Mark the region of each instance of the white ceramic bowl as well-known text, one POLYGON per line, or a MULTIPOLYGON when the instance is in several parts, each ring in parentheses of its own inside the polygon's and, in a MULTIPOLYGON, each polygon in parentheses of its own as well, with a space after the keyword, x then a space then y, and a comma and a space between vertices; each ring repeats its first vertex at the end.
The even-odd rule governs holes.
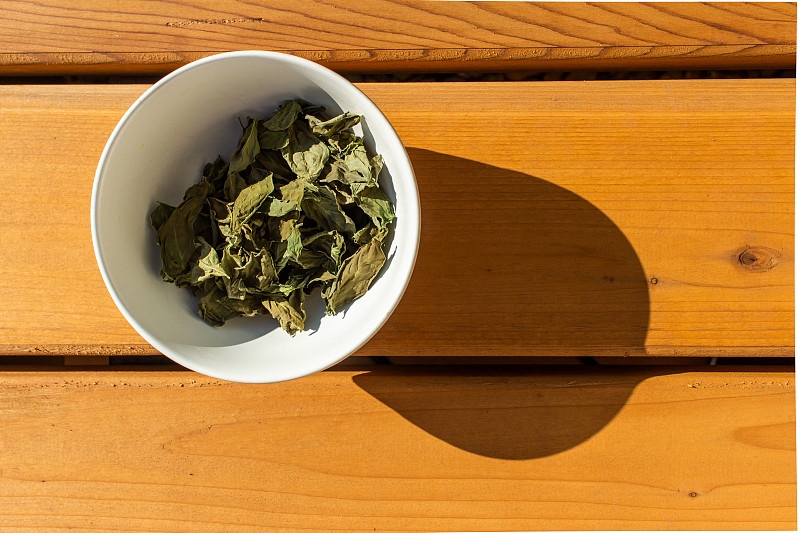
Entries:
POLYGON ((364 94, 344 78, 313 62, 284 54, 259 51, 241 51, 207 57, 176 70, 146 91, 126 112, 108 140, 96 172, 91 203, 91 226, 95 253, 103 279, 116 305, 139 334, 166 356, 194 371, 230 381, 257 383, 284 381, 320 371, 348 357, 378 331, 397 305, 410 278, 418 248, 420 216, 419 201, 414 174, 405 149, 388 120, 364 94), (328 106, 331 113, 350 111, 364 116, 355 133, 363 135, 368 150, 382 154, 386 165, 379 182, 395 205, 397 217, 388 247, 386 264, 367 293, 336 316, 326 316, 319 293, 308 299, 307 330, 290 338, 271 317, 237 318, 217 329, 207 324, 197 315, 197 302, 189 291, 161 281, 159 252, 148 216, 158 200, 178 206, 187 187, 199 181, 203 165, 221 154, 227 161, 242 133, 236 117, 268 118, 283 100, 298 98, 328 106))

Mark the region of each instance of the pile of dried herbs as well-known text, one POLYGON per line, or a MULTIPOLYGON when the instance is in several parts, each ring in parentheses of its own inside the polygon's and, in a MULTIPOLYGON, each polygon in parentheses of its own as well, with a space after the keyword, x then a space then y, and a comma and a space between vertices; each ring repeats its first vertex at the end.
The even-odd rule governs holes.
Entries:
POLYGON ((329 119, 324 108, 299 99, 284 102, 269 120, 248 119, 239 143, 228 164, 220 157, 204 167, 201 182, 187 189, 182 203, 176 208, 160 202, 150 216, 160 250, 163 280, 191 289, 199 299, 199 316, 216 327, 233 317, 271 314, 291 336, 304 329, 305 318, 304 299, 319 287, 329 315, 364 294, 385 261, 383 246, 389 224, 395 219, 393 207, 376 181, 383 165, 380 154, 369 158, 362 139, 349 131, 362 117, 347 112, 329 119))

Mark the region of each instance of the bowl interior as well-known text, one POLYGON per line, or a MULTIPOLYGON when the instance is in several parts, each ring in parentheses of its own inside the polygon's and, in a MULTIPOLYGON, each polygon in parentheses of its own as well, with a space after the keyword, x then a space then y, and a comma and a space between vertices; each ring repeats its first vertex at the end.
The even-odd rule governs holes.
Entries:
POLYGON ((290 379, 321 370, 349 355, 373 335, 393 310, 407 284, 416 255, 419 229, 419 204, 413 172, 401 142, 384 116, 362 93, 343 78, 311 62, 285 55, 265 52, 240 52, 210 57, 178 70, 147 91, 128 111, 109 140, 98 169, 93 196, 92 225, 98 263, 113 299, 134 328, 161 352, 189 368, 218 378, 248 382, 266 382, 290 379), (178 206, 187 187, 199 181, 203 165, 221 155, 228 160, 241 134, 238 117, 268 118, 283 100, 298 98, 328 106, 331 113, 350 111, 365 116, 356 133, 363 134, 368 150, 382 154, 386 165, 380 183, 396 207, 397 215, 384 269, 366 294, 336 316, 326 316, 318 293, 307 299, 307 330, 290 338, 270 316, 232 319, 222 328, 211 327, 198 317, 196 300, 189 291, 161 281, 159 252, 148 216, 158 201, 178 206))

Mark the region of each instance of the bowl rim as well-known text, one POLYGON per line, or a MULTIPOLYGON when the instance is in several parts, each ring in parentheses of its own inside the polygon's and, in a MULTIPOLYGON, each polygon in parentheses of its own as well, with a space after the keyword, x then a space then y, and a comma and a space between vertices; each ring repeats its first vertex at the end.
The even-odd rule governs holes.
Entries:
POLYGON ((273 383, 296 379, 322 371, 342 361, 357 351, 377 333, 393 313, 403 296, 410 282, 418 255, 421 226, 421 208, 416 178, 406 149, 390 122, 372 100, 350 81, 328 68, 309 60, 285 53, 259 50, 243 50, 210 55, 187 64, 166 75, 151 86, 126 110, 109 136, 99 159, 93 182, 90 210, 91 233, 95 258, 105 285, 116 306, 137 333, 164 355, 188 369, 216 379, 244 383, 273 383), (253 372, 211 369, 171 349, 141 326, 122 301, 105 266, 98 228, 99 193, 109 155, 119 138, 119 134, 140 106, 173 79, 187 71, 213 62, 242 57, 256 57, 299 65, 346 87, 359 95, 372 114, 378 116, 389 126, 386 134, 405 156, 399 163, 402 173, 407 173, 411 178, 411 189, 413 193, 408 200, 412 202, 416 216, 404 221, 409 235, 413 237, 413 248, 408 271, 397 295, 382 318, 373 329, 360 336, 357 342, 351 345, 350 351, 333 360, 318 364, 301 367, 301 372, 292 366, 293 371, 277 373, 273 376, 253 376, 253 372))

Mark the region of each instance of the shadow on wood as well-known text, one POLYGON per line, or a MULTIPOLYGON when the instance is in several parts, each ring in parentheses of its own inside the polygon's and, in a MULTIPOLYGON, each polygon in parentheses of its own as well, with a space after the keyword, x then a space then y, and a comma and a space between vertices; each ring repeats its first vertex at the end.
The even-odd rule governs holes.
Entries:
POLYGON ((402 373, 388 368, 353 376, 353 381, 361 388, 406 419, 428 433, 460 449, 483 456, 501 459, 524 460, 550 456, 570 449, 589 439, 609 423, 625 404, 635 386, 648 376, 634 366, 622 370, 611 379, 602 379, 596 367, 505 366, 501 367, 462 366, 445 368, 432 366, 427 369, 403 367, 402 373))
POLYGON ((361 353, 365 355, 627 355, 643 353, 649 320, 649 284, 637 255, 624 233, 603 213, 586 200, 564 188, 527 174, 418 148, 408 148, 419 186, 422 214, 420 250, 412 279, 394 314, 361 353))
MULTIPOLYGON (((622 231, 590 202, 559 186, 527 174, 422 149, 408 149, 418 180, 422 209, 422 231, 419 256, 410 285, 395 313, 364 351, 388 341, 411 349, 394 352, 394 356, 428 354, 477 355, 533 355, 542 354, 575 355, 601 353, 621 355, 643 352, 649 320, 648 281, 636 253, 622 231)), ((485 456, 506 459, 529 459, 556 454, 578 445, 602 429, 619 411, 640 379, 633 373, 631 379, 593 386, 596 370, 571 368, 570 374, 516 367, 490 372, 484 369, 409 374, 388 379, 374 372, 353 377, 356 384, 418 427, 458 448, 485 456)))

